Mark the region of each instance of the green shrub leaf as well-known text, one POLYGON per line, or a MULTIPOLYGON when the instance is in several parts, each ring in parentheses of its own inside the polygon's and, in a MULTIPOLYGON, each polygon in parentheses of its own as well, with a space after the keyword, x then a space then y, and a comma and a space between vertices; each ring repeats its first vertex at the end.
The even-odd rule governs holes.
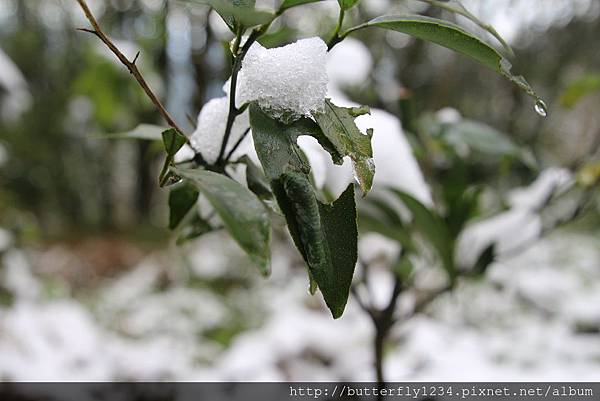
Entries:
POLYGON ((542 101, 532 88, 522 76, 516 76, 511 73, 511 63, 496 49, 479 38, 455 24, 443 20, 417 15, 390 15, 378 17, 358 26, 351 28, 341 35, 344 36, 357 30, 369 27, 377 27, 404 33, 442 46, 467 56, 502 75, 519 87, 538 102, 542 101))
POLYGON ((221 219, 226 229, 264 275, 268 275, 270 271, 270 249, 271 229, 269 213, 260 200, 245 187, 225 176, 210 171, 198 169, 186 169, 172 168, 176 174, 188 180, 205 196, 221 219))
POLYGON ((391 189, 411 212, 415 227, 422 235, 436 250, 446 271, 452 279, 456 276, 456 270, 454 264, 454 240, 444 220, 435 211, 428 208, 419 201, 409 194, 395 189, 391 189))
MULTIPOLYGON (((313 113, 314 118, 335 151, 335 153, 330 152, 334 161, 338 162, 342 161, 340 156, 348 156, 352 159, 356 176, 362 189, 365 194, 371 189, 375 172, 375 166, 373 162, 373 155, 370 135, 363 134, 356 126, 354 120, 357 116, 368 113, 368 108, 349 108, 339 107, 333 104, 330 99, 326 99, 323 111, 313 113)), ((328 151, 328 147, 323 146, 328 151)))
POLYGON ((284 0, 280 6, 280 10, 283 11, 288 9, 294 7, 306 4, 318 2, 322 1, 324 0, 284 0))
POLYGON ((279 206, 284 215, 293 240, 308 266, 311 283, 311 292, 315 290, 313 283, 317 284, 334 318, 340 317, 345 308, 357 259, 357 236, 356 209, 353 184, 349 186, 339 198, 330 205, 320 202, 310 181, 310 166, 296 142, 298 135, 312 135, 315 126, 311 124, 309 119, 302 119, 289 125, 284 124, 267 116, 255 103, 250 108, 250 120, 256 150, 279 206))
POLYGON ((186 138, 174 129, 169 129, 161 133, 165 150, 167 154, 163 167, 159 176, 159 182, 161 187, 173 182, 177 182, 179 180, 169 171, 169 167, 172 165, 174 156, 183 146, 186 142, 186 138))
POLYGON ((235 33, 238 27, 250 28, 259 25, 267 24, 275 18, 275 14, 268 11, 255 9, 254 5, 255 1, 243 0, 191 0, 196 3, 208 5, 214 9, 223 19, 232 31, 235 33))
POLYGON ((338 2, 340 6, 343 10, 347 10, 355 6, 360 0, 338 0, 338 2))
POLYGON ((169 206, 169 229, 173 230, 177 227, 192 208, 196 204, 199 194, 198 190, 193 185, 186 181, 185 181, 171 189, 168 202, 169 206))

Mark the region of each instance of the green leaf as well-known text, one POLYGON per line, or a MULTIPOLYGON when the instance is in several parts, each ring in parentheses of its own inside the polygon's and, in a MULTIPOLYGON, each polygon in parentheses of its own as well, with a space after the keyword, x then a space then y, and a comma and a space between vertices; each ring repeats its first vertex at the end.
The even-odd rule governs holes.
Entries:
MULTIPOLYGON (((373 162, 373 155, 370 135, 364 135, 356 126, 354 122, 354 118, 368 112, 368 108, 349 108, 339 107, 333 104, 330 99, 326 99, 323 111, 313 113, 314 118, 325 136, 339 155, 343 156, 348 156, 352 159, 356 176, 362 189, 365 194, 371 189, 375 172, 375 166, 373 162)), ((337 158, 332 154, 334 161, 339 161, 339 156, 337 158)))
POLYGON ((270 270, 270 248, 271 230, 269 213, 260 200, 246 188, 226 176, 205 170, 197 169, 183 169, 173 168, 174 172, 178 175, 189 180, 205 196, 221 219, 225 227, 234 239, 249 256, 253 263, 257 265, 263 275, 268 275, 270 270))
POLYGON ((310 274, 318 286, 334 318, 339 318, 343 313, 349 294, 357 258, 357 235, 356 210, 353 184, 349 185, 342 195, 331 205, 326 205, 318 201, 307 177, 299 173, 290 172, 283 175, 276 185, 280 185, 278 201, 288 223, 294 227, 296 242, 310 270, 310 274))
POLYGON ((184 182, 172 188, 169 194, 169 229, 173 230, 177 227, 192 208, 196 204, 199 194, 198 190, 188 182, 184 182))
POLYGON ((393 189, 389 189, 398 196, 403 203, 410 211, 416 228, 431 245, 436 249, 444 267, 453 280, 457 272, 454 265, 454 240, 448 229, 444 220, 434 211, 428 208, 412 196, 404 192, 393 189))
POLYGON ((204 219, 197 213, 195 213, 190 220, 181 229, 176 241, 176 245, 181 245, 189 241, 197 238, 211 231, 215 230, 215 228, 211 226, 209 222, 204 219))
POLYGON ((140 124, 133 129, 133 130, 125 132, 119 133, 96 135, 93 136, 97 138, 114 139, 136 139, 152 141, 159 141, 163 138, 161 134, 168 128, 150 124, 140 124))
POLYGON ((504 39, 491 25, 485 23, 474 15, 458 0, 419 0, 433 6, 438 7, 464 17, 477 25, 495 37, 498 42, 502 45, 504 49, 510 57, 514 57, 514 53, 512 49, 504 39))
POLYGON ((240 161, 246 165, 246 180, 248 188, 261 199, 271 199, 273 196, 268 182, 263 172, 248 156, 244 156, 240 161))
POLYGON ((538 102, 542 101, 532 88, 522 76, 516 76, 511 73, 511 63, 496 49, 479 38, 455 24, 443 20, 417 15, 390 15, 378 17, 358 26, 349 29, 342 34, 342 37, 357 30, 369 27, 377 27, 400 32, 440 45, 469 57, 500 74, 515 84, 538 102))
POLYGON ((495 244, 492 244, 486 248, 479 256, 473 267, 470 272, 474 275, 484 275, 490 265, 494 262, 495 258, 495 244))
POLYGON ((320 202, 310 181, 310 166, 296 143, 297 136, 309 133, 314 126, 307 121, 300 120, 288 125, 269 117, 253 103, 250 107, 250 120, 256 150, 279 206, 286 219, 287 225, 295 244, 308 266, 311 283, 316 282, 334 318, 340 317, 344 310, 348 297, 357 256, 357 237, 356 210, 353 185, 349 186, 339 199, 330 205, 320 202))
POLYGON ((281 5, 280 7, 280 11, 283 11, 288 9, 294 7, 306 4, 318 2, 322 1, 324 0, 284 0, 281 5))
POLYGON ((442 138, 446 143, 454 147, 466 145, 472 150, 487 155, 501 157, 511 157, 522 160, 527 166, 535 166, 535 160, 530 152, 514 143, 507 134, 501 132, 490 126, 474 121, 464 119, 459 122, 447 125, 443 131, 442 138))
POLYGON ((191 0, 196 3, 208 5, 212 7, 223 19, 235 34, 238 27, 250 28, 259 25, 267 24, 275 18, 275 14, 265 10, 259 10, 254 8, 254 1, 242 0, 191 0))
POLYGON ((172 181, 176 183, 177 178, 173 176, 168 168, 172 165, 174 156, 183 146, 186 142, 186 138, 174 129, 168 129, 162 133, 163 144, 167 155, 159 176, 159 181, 161 188, 172 181))
POLYGON ((357 4, 360 0, 338 0, 338 3, 341 9, 342 8, 343 10, 347 10, 351 8, 357 4))
POLYGON ((571 82, 561 96, 561 104, 566 108, 572 108, 583 98, 593 93, 600 91, 600 74, 587 74, 571 82))

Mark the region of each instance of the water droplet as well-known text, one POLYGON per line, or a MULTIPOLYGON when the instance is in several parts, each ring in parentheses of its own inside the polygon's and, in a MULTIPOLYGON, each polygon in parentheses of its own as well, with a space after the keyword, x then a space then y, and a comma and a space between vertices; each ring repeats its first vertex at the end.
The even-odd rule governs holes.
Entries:
POLYGON ((536 102, 534 107, 536 112, 541 116, 543 117, 547 117, 548 113, 547 105, 546 104, 543 100, 539 99, 536 102))

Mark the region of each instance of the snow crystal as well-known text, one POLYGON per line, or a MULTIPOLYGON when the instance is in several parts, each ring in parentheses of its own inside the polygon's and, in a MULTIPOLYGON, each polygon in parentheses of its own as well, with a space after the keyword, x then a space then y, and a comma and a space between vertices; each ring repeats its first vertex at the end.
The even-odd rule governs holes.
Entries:
MULTIPOLYGON (((209 100, 201 110, 198 117, 197 127, 190 139, 193 147, 196 151, 200 152, 207 162, 213 163, 217 160, 221 144, 225 133, 229 107, 229 101, 228 97, 223 97, 209 100)), ((237 117, 233 125, 229 142, 229 146, 228 150, 235 144, 249 126, 248 113, 246 112, 237 117)))
POLYGON ((237 94, 240 105, 250 101, 257 101, 261 108, 271 113, 274 117, 290 122, 304 116, 309 116, 311 112, 322 108, 327 91, 327 83, 326 60, 327 46, 319 37, 301 39, 294 43, 282 47, 267 49, 256 43, 250 48, 243 61, 238 80, 238 89, 237 94))

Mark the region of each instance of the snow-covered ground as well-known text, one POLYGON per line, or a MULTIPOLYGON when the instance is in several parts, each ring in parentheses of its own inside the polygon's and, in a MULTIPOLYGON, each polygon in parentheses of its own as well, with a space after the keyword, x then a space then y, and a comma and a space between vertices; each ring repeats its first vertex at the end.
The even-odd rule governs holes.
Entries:
MULTIPOLYGON (((25 252, 12 250, 4 254, 3 284, 15 294, 13 305, 0 307, 0 378, 11 380, 99 380, 122 379, 147 380, 371 380, 371 323, 352 300, 342 318, 334 322, 317 296, 308 296, 306 275, 293 251, 288 246, 278 245, 274 251, 273 276, 265 281, 249 267, 244 267, 235 245, 215 234, 198 241, 190 255, 190 275, 176 274, 170 285, 163 285, 165 269, 162 256, 152 256, 124 275, 106 283, 98 291, 85 297, 49 296, 42 282, 31 273, 25 252)), ((597 380, 600 370, 600 244, 586 235, 559 231, 517 257, 494 264, 485 280, 461 284, 455 292, 440 297, 426 313, 397 326, 392 336, 393 346, 387 352, 385 366, 390 380, 597 380)), ((374 279, 375 292, 385 292, 389 282, 374 279)), ((168 269, 176 269, 171 262, 168 269)))

